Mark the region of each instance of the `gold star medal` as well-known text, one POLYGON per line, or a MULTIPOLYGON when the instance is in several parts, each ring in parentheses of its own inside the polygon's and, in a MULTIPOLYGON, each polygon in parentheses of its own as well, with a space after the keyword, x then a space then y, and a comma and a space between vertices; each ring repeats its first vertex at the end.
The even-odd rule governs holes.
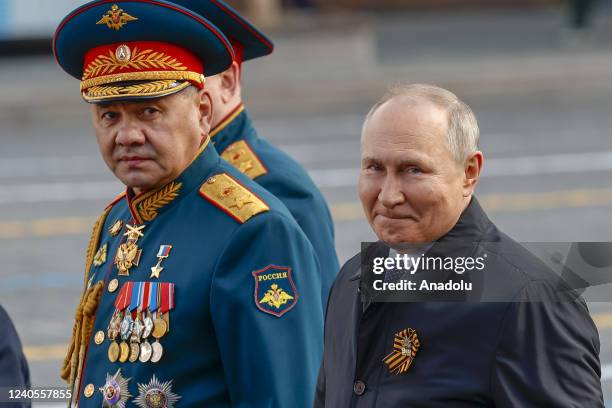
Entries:
POLYGON ((151 274, 150 278, 159 278, 161 272, 165 269, 160 265, 164 259, 168 258, 172 247, 171 245, 161 245, 157 254, 158 261, 155 266, 151 268, 151 274))
POLYGON ((395 375, 401 374, 407 371, 410 367, 420 346, 420 342, 416 330, 411 328, 407 328, 395 334, 393 349, 395 350, 383 358, 383 362, 387 365, 390 372, 395 375))

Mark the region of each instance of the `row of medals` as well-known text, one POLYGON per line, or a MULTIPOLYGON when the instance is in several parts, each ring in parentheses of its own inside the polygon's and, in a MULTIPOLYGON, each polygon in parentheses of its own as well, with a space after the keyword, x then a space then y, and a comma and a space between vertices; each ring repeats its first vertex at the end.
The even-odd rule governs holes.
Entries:
POLYGON ((139 312, 135 320, 133 320, 130 311, 122 313, 115 313, 109 324, 107 332, 108 337, 111 341, 108 351, 108 358, 111 363, 119 362, 124 363, 128 361, 132 363, 138 361, 145 363, 149 361, 155 363, 159 362, 163 354, 163 348, 159 340, 169 332, 169 313, 153 315, 149 310, 143 313, 139 312), (149 342, 150 337, 156 338, 154 342, 149 342), (117 339, 121 340, 120 344, 117 339))

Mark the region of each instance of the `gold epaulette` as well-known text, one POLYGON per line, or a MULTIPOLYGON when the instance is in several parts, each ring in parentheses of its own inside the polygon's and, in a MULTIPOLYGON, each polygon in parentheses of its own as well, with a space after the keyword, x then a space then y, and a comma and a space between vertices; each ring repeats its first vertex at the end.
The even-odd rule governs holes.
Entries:
POLYGON ((247 142, 243 140, 238 141, 233 143, 226 149, 222 152, 221 157, 227 161, 240 171, 252 179, 256 178, 267 173, 267 170, 256 154, 251 148, 247 142))
POLYGON ((264 212, 269 211, 268 205, 256 195, 226 173, 222 173, 211 177, 202 185, 199 191, 202 196, 213 204, 218 207, 241 223, 245 222, 257 214, 264 212))

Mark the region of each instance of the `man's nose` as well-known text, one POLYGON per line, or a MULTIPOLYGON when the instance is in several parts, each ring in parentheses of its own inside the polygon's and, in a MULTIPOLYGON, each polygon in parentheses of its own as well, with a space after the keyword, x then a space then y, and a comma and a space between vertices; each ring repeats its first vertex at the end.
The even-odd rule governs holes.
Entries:
POLYGON ((387 175, 381 187, 378 198, 379 200, 385 207, 390 208, 402 203, 405 202, 405 196, 401 188, 401 182, 397 178, 392 175, 387 175))
POLYGON ((133 145, 139 145, 144 144, 145 140, 144 134, 141 128, 133 121, 128 119, 124 119, 120 125, 117 131, 116 138, 116 144, 128 146, 133 145))

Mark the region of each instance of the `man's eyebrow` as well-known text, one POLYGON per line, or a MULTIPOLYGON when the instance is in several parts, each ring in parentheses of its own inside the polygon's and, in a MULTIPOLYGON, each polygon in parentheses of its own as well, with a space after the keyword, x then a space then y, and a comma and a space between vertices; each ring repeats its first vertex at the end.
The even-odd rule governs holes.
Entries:
POLYGON ((104 102, 99 102, 95 104, 96 106, 97 107, 101 109, 106 109, 116 106, 116 102, 113 102, 108 101, 104 102))
POLYGON ((380 164, 382 163, 381 160, 378 159, 370 156, 366 156, 362 158, 361 162, 364 163, 380 164))
MULTIPOLYGON (((427 158, 423 156, 417 155, 419 156, 415 156, 408 158, 403 158, 397 161, 393 161, 392 165, 400 167, 407 167, 417 165, 423 165, 427 164, 427 158)), ((380 165, 384 162, 377 158, 370 156, 364 156, 361 161, 362 164, 376 164, 380 165)))
POLYGON ((426 159, 418 156, 416 156, 408 159, 403 159, 396 163, 399 167, 407 167, 415 165, 422 165, 426 164, 426 160, 423 159, 426 159))

